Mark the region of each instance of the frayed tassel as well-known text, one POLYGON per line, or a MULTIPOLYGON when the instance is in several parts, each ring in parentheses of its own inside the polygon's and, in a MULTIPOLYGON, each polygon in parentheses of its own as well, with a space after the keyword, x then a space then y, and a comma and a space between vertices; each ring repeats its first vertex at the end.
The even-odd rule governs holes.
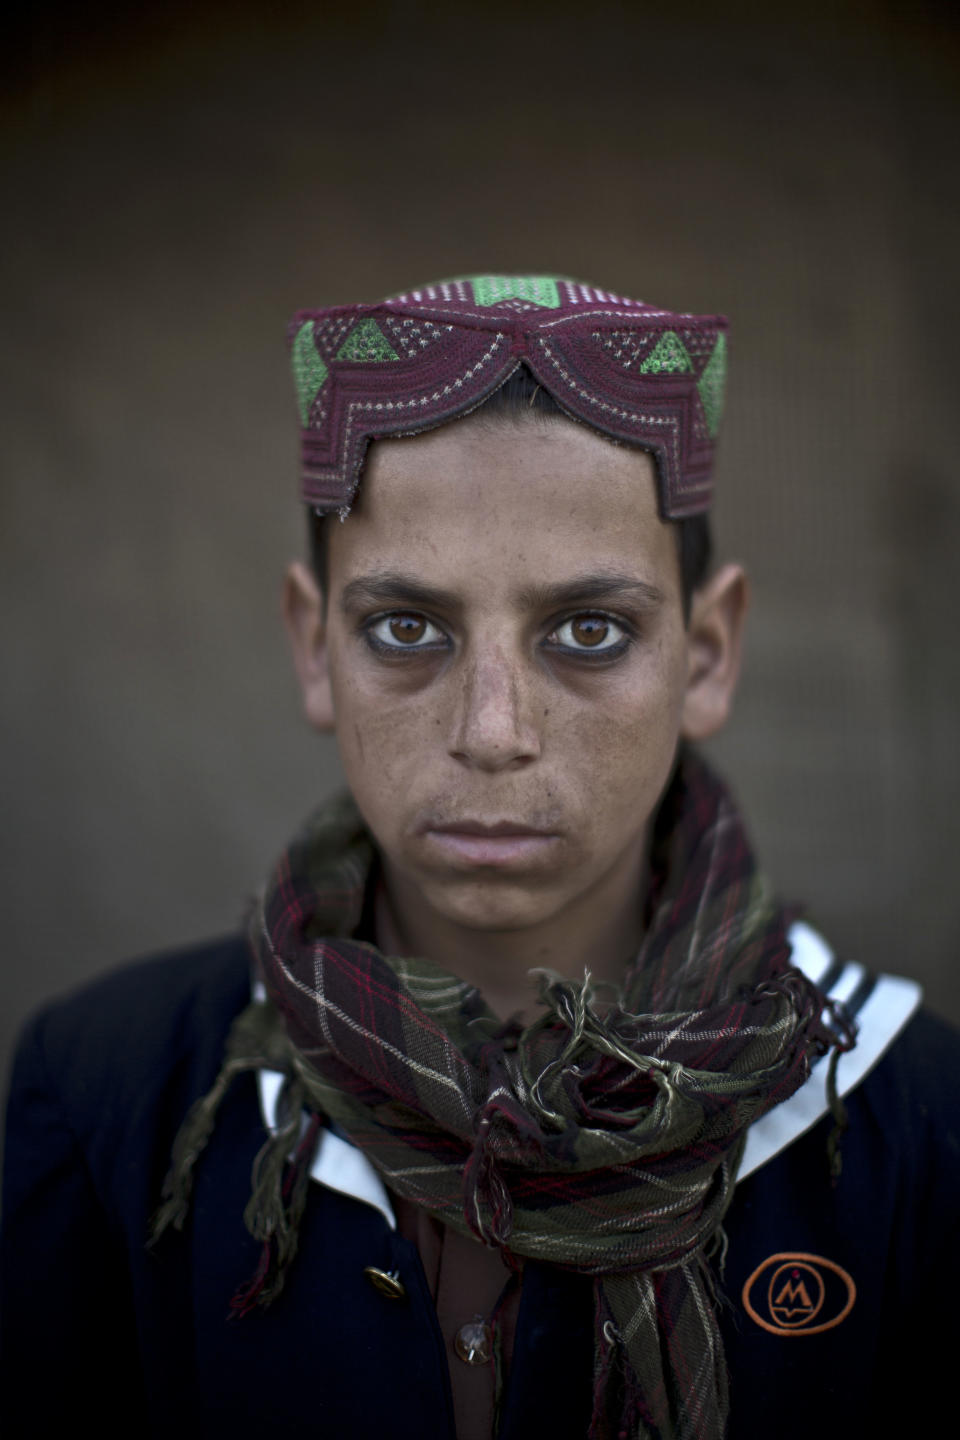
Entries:
POLYGON ((272 1259, 272 1247, 270 1241, 264 1241, 261 1247, 261 1254, 256 1271, 250 1281, 239 1289, 231 1299, 229 1318, 236 1319, 242 1318, 252 1312, 260 1302, 260 1298, 268 1277, 272 1259))
POLYGON ((830 1058, 826 1086, 828 1102, 834 1122, 826 1144, 829 1175, 833 1186, 838 1184, 842 1170, 842 1161, 841 1142, 848 1125, 848 1114, 837 1089, 837 1071, 840 1055, 844 1052, 838 1047, 833 1050, 830 1058))
POLYGON ((209 1092, 196 1101, 188 1112, 176 1136, 171 1155, 171 1163, 162 1187, 160 1204, 151 1221, 149 1243, 153 1246, 169 1226, 181 1232, 186 1220, 192 1193, 195 1164, 210 1139, 219 1106, 236 1075, 251 1067, 247 1063, 231 1060, 224 1064, 209 1092))
POLYGON ((287 1069, 286 1042, 281 1023, 271 1005, 254 1001, 235 1018, 227 1037, 224 1062, 210 1090, 191 1106, 174 1140, 170 1165, 161 1190, 161 1202, 151 1221, 148 1242, 152 1247, 169 1227, 182 1231, 188 1214, 196 1164, 211 1136, 219 1107, 235 1078, 242 1073, 260 1068, 287 1069))
POLYGON ((618 1338, 611 1320, 603 1321, 599 1289, 599 1285, 595 1285, 595 1333, 596 1337, 594 1363, 592 1406, 588 1435, 589 1440, 598 1440, 602 1434, 608 1408, 614 1370, 618 1359, 618 1338))
MULTIPOLYGON (((705 1254, 714 1266, 720 1278, 721 1282, 725 1281, 725 1274, 729 1243, 729 1239, 722 1222, 717 1227, 713 1235, 705 1248, 705 1254)), ((705 1272, 710 1276, 709 1266, 705 1272)))
POLYGON ((639 1440, 650 1433, 643 1425, 637 1402, 638 1398, 635 1376, 632 1385, 622 1337, 615 1324, 604 1296, 602 1280, 595 1281, 595 1345, 592 1408, 587 1440, 639 1440))
POLYGON ((257 1306, 267 1307, 278 1297, 284 1286, 288 1270, 297 1253, 300 1225, 306 1203, 311 1165, 321 1125, 320 1117, 314 1113, 299 1139, 304 1095, 298 1082, 287 1082, 282 1097, 288 1118, 280 1130, 269 1138, 255 1158, 252 1173, 252 1193, 244 1212, 245 1225, 252 1236, 262 1242, 261 1260, 251 1280, 237 1292, 231 1303, 231 1314, 241 1318, 257 1306))
POLYGON ((474 1234, 486 1244, 504 1246, 509 1239, 513 1225, 513 1210, 511 1197, 490 1148, 490 1134, 493 1122, 493 1116, 485 1114, 480 1117, 474 1146, 463 1172, 464 1217, 474 1234))
MULTIPOLYGON (((299 1228, 306 1202, 311 1164, 322 1120, 314 1113, 301 1135, 305 1094, 301 1081, 287 1077, 278 1104, 279 1130, 267 1138, 254 1160, 252 1175, 252 1193, 243 1215, 249 1233, 261 1243, 261 1255, 255 1273, 230 1302, 232 1315, 241 1316, 257 1306, 268 1306, 281 1290, 298 1245, 299 1228)), ((272 1006, 254 1002, 236 1018, 228 1035, 225 1060, 211 1089, 192 1105, 177 1134, 159 1206, 151 1222, 149 1244, 153 1245, 168 1228, 182 1230, 188 1214, 196 1165, 212 1133, 218 1110, 234 1079, 241 1073, 264 1068, 290 1071, 287 1044, 280 1020, 272 1006)))
POLYGON ((835 1036, 829 1062, 826 1083, 826 1095, 834 1123, 827 1140, 827 1158, 831 1185, 836 1186, 842 1172, 841 1142, 849 1123, 846 1109, 838 1091, 837 1080, 838 1065, 841 1055, 853 1049, 857 1038, 857 1027, 840 1002, 828 1001, 828 1008, 835 1036))

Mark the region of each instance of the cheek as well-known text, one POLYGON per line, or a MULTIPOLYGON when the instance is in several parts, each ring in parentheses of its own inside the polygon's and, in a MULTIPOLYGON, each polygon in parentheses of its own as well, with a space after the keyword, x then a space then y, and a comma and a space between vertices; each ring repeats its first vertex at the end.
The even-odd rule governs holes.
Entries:
POLYGON ((657 651, 648 657, 649 662, 606 693, 601 703, 572 706, 560 719, 555 736, 556 747, 562 752, 571 778, 578 778, 587 793, 619 813, 646 802, 654 804, 669 774, 678 741, 685 680, 685 663, 672 651, 657 651))
POLYGON ((363 812, 373 824, 374 813, 390 814, 398 796, 408 788, 411 773, 422 771, 428 762, 428 753, 436 744, 438 717, 431 710, 427 695, 385 695, 383 685, 374 685, 359 666, 344 664, 343 654, 330 656, 336 734, 347 781, 363 812))
POLYGON ((573 772, 578 773, 586 789, 618 808, 621 801, 632 805, 640 794, 651 788, 658 789, 663 772, 669 769, 675 749, 679 727, 673 706, 658 714, 651 706, 629 714, 581 716, 565 730, 559 745, 573 772))

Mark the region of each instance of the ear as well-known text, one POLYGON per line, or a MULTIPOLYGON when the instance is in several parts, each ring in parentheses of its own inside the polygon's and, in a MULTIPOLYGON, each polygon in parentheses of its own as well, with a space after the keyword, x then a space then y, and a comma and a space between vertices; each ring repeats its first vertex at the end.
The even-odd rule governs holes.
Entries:
POLYGON ((719 731, 728 718, 739 675, 743 632, 749 597, 747 577, 741 566, 730 564, 723 567, 693 594, 688 629, 688 670, 687 687, 681 712, 681 733, 684 739, 695 742, 705 740, 719 731))
POLYGON ((311 726, 322 733, 333 732, 335 724, 334 707, 329 673, 326 628, 326 617, 323 597, 312 573, 301 561, 290 564, 285 578, 283 594, 283 616, 291 647, 295 667, 300 683, 306 717, 311 726))

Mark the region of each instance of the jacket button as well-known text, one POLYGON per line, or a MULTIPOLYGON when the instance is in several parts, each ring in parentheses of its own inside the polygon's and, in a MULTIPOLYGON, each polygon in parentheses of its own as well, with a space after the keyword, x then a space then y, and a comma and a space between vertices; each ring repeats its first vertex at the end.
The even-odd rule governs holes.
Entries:
POLYGON ((389 1299, 396 1300, 406 1298, 406 1289, 400 1280, 398 1271, 387 1271, 371 1266, 366 1266, 363 1272, 366 1277, 378 1291, 389 1299))
POLYGON ((492 1356, 492 1335, 490 1327, 483 1322, 481 1316, 477 1315, 474 1319, 460 1327, 454 1338, 454 1348, 459 1358, 467 1364, 480 1365, 488 1363, 492 1356))

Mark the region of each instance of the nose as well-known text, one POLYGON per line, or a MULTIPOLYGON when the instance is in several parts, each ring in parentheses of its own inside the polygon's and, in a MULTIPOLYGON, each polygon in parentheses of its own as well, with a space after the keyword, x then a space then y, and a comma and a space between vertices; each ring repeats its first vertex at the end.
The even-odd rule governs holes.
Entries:
POLYGON ((461 688, 452 730, 450 754, 468 767, 491 772, 521 768, 537 759, 541 752, 541 735, 534 721, 533 682, 519 658, 513 660, 498 646, 475 655, 465 662, 461 675, 461 688))

